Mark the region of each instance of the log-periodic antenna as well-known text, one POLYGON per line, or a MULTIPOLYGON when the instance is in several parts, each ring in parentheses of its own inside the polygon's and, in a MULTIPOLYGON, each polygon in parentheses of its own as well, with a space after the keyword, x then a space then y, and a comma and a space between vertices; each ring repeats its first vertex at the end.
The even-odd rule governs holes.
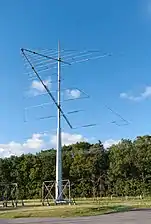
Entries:
MULTIPOLYGON (((74 64, 75 63, 85 62, 91 60, 103 58, 109 56, 111 56, 111 54, 105 53, 103 54, 99 51, 84 51, 78 52, 74 50, 62 50, 60 49, 60 45, 58 42, 58 49, 57 51, 50 49, 48 50, 34 51, 27 49, 22 48, 21 51, 23 56, 25 60, 25 66, 31 70, 32 71, 28 74, 30 78, 38 78, 38 79, 41 83, 43 87, 46 91, 57 108, 57 141, 56 164, 56 191, 55 198, 57 202, 61 202, 63 200, 62 189, 62 160, 61 139, 61 116, 63 117, 68 125, 71 129, 75 129, 74 128, 67 117, 67 116, 62 109, 61 104, 61 67, 74 64), (57 101, 55 98, 52 93, 49 89, 47 85, 43 80, 40 75, 41 72, 44 72, 49 70, 53 68, 57 68, 58 69, 57 76, 57 86, 58 84, 57 93, 57 101)), ((80 126, 84 128, 95 126, 97 124, 87 124, 85 125, 80 126)), ((69 112, 67 114, 73 113, 77 113, 79 111, 77 110, 69 112)))

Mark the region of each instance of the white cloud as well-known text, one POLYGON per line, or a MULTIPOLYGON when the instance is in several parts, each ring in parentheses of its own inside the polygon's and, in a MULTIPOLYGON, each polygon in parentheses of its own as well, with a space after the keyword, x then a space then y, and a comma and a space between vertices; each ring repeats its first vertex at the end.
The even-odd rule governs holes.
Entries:
POLYGON ((112 146, 113 145, 115 145, 119 143, 120 141, 121 140, 117 140, 110 139, 106 140, 103 144, 105 149, 106 149, 112 146))
POLYGON ((25 148, 30 149, 41 149, 45 144, 43 138, 42 140, 43 135, 41 134, 33 134, 32 138, 27 140, 23 145, 24 148, 27 149, 25 148))
POLYGON ((8 157, 12 155, 14 155, 18 156, 24 153, 34 153, 39 151, 45 147, 45 143, 43 137, 45 136, 41 134, 33 134, 31 138, 27 139, 24 143, 20 143, 16 142, 13 141, 7 144, 0 144, 0 157, 8 157))
POLYGON ((0 157, 8 157, 12 155, 21 155, 23 153, 22 149, 22 145, 19 143, 13 141, 7 144, 0 144, 0 157))
MULTIPOLYGON (((33 134, 31 138, 27 139, 25 142, 21 143, 13 141, 8 143, 9 144, 0 144, 0 157, 4 158, 5 157, 9 157, 12 155, 20 156, 21 154, 34 153, 39 152, 39 151, 51 148, 56 148, 56 139, 57 141, 56 135, 45 134, 41 134, 37 133, 38 134, 33 134)), ((79 134, 73 134, 62 132, 62 145, 67 145, 83 141, 89 141, 81 135, 79 134)))
MULTIPOLYGON (((88 141, 88 139, 84 138, 82 135, 78 134, 73 134, 62 132, 62 145, 68 145, 73 144, 79 142, 88 141)), ((51 146, 52 144, 55 148, 56 145, 57 137, 56 135, 52 135, 51 138, 50 143, 51 141, 51 146)))
POLYGON ((81 95, 81 94, 80 90, 76 89, 72 89, 70 90, 69 88, 67 91, 66 89, 66 94, 69 100, 70 99, 76 99, 80 97, 81 95))
MULTIPOLYGON (((35 153, 45 149, 56 148, 57 138, 56 134, 52 135, 48 134, 46 134, 34 133, 31 138, 27 139, 25 142, 21 143, 13 141, 12 141, 7 144, 0 144, 0 158, 9 157, 12 155, 19 156, 23 154, 31 153, 35 153)), ((62 145, 67 145, 74 144, 78 142, 91 142, 92 139, 88 139, 83 136, 83 135, 75 133, 74 134, 63 132, 62 133, 62 145)), ((105 141, 104 142, 103 144, 106 149, 110 147, 110 146, 114 144, 118 144, 120 141, 121 140, 117 140, 109 139, 105 141)))
MULTIPOLYGON (((36 80, 33 80, 32 83, 31 88, 38 90, 40 92, 44 92, 45 90, 45 89, 41 82, 36 80)), ((50 86, 50 80, 44 80, 43 82, 47 87, 50 86)))
POLYGON ((121 98, 126 99, 133 101, 139 101, 144 100, 151 97, 151 86, 146 86, 148 87, 145 87, 144 91, 137 96, 132 95, 127 93, 121 93, 120 96, 121 98))
MULTIPOLYGON (((45 89, 41 82, 37 80, 33 80, 30 87, 29 94, 36 96, 45 92, 45 89)), ((51 88, 51 79, 49 78, 50 79, 43 80, 43 83, 49 88, 51 88)))

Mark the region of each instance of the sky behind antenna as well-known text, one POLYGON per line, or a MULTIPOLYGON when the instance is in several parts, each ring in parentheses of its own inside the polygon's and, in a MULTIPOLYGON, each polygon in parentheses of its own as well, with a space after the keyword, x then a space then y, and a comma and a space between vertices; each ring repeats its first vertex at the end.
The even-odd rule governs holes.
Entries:
MULTIPOLYGON (((87 94, 91 96, 89 102, 83 105, 82 101, 70 102, 70 109, 74 106, 89 112, 84 116, 78 116, 78 121, 88 120, 92 121, 92 117, 103 125, 94 128, 77 130, 71 133, 67 127, 64 132, 73 135, 78 134, 87 139, 95 138, 104 141, 110 139, 117 140, 123 138, 133 138, 138 135, 151 134, 151 129, 149 121, 150 117, 150 102, 151 92, 149 87, 151 86, 150 46, 151 30, 150 26, 151 22, 151 17, 148 0, 131 0, 120 1, 122 0, 113 1, 109 0, 103 1, 96 0, 95 3, 90 1, 58 1, 52 2, 48 0, 43 1, 37 0, 21 2, 5 0, 1 3, 0 16, 1 33, 0 40, 0 59, 1 86, 0 90, 1 110, 0 122, 1 126, 0 144, 1 148, 13 148, 17 142, 18 152, 25 141, 26 136, 32 136, 35 132, 39 133, 44 130, 50 130, 55 128, 55 120, 48 121, 44 120, 43 121, 25 124, 24 121, 24 98, 23 94, 27 80, 22 59, 20 55, 20 48, 25 47, 31 49, 56 49, 58 39, 60 39, 62 49, 81 51, 90 50, 99 50, 103 53, 112 53, 113 57, 107 57, 89 62, 76 64, 70 67, 64 66, 62 70, 65 79, 64 85, 77 87, 84 90, 87 94), (131 126, 119 127, 109 123, 111 119, 107 115, 107 111, 104 105, 108 105, 119 113, 131 123, 131 126)), ((32 89, 39 88, 38 83, 33 83, 32 89)), ((76 116, 73 121, 77 123, 76 116)), ((69 107, 68 102, 64 107, 69 107)), ((45 80, 47 83, 51 80, 45 80)))

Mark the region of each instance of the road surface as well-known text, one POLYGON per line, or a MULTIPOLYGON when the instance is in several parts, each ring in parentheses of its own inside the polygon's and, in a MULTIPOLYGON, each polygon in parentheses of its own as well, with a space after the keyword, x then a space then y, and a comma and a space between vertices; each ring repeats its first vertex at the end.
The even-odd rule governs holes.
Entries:
MULTIPOLYGON (((99 216, 90 217, 72 218, 48 218, 34 219, 30 218, 26 219, 19 219, 11 220, 7 221, 7 223, 18 224, 41 224, 39 223, 46 224, 151 224, 151 210, 144 210, 142 211, 133 211, 121 213, 117 213, 99 216)), ((0 220, 0 224, 3 224, 2 220, 0 220)))

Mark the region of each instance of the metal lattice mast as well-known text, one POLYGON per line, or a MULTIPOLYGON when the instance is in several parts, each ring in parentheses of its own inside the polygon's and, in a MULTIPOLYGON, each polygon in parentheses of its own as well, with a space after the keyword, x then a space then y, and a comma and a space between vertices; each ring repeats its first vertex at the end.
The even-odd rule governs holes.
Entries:
POLYGON ((57 107, 58 115, 57 120, 58 124, 57 125, 57 143, 56 160, 56 196, 56 200, 60 200, 59 201, 63 199, 62 196, 62 155, 61 138, 61 112, 60 114, 61 101, 60 96, 61 98, 61 80, 60 73, 61 69, 60 62, 61 61, 60 54, 60 44, 58 41, 58 109, 57 107))

